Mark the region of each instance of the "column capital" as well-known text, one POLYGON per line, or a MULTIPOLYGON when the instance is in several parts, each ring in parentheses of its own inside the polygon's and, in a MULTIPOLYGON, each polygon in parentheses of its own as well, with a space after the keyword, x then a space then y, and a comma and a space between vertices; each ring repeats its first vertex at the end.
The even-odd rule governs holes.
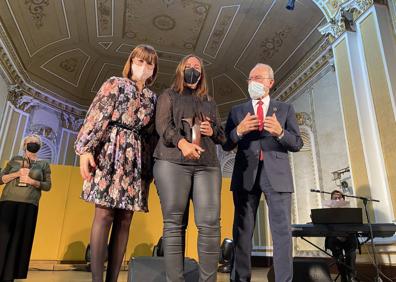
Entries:
POLYGON ((321 34, 329 36, 330 40, 333 41, 346 31, 354 31, 354 23, 358 17, 370 8, 374 4, 374 0, 318 0, 320 1, 315 1, 324 13, 326 17, 328 22, 317 29, 321 32, 321 34))

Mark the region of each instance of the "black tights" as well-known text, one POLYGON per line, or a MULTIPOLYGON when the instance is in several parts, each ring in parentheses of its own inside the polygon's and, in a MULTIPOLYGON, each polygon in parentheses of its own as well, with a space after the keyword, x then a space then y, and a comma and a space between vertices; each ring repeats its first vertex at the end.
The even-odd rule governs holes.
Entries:
POLYGON ((133 212, 128 210, 106 208, 98 205, 95 208, 95 214, 92 227, 90 240, 91 250, 91 260, 92 282, 102 282, 103 278, 104 264, 107 252, 107 244, 111 225, 112 229, 110 240, 108 254, 108 264, 105 282, 116 282, 118 277, 128 240, 130 226, 133 214, 133 212))

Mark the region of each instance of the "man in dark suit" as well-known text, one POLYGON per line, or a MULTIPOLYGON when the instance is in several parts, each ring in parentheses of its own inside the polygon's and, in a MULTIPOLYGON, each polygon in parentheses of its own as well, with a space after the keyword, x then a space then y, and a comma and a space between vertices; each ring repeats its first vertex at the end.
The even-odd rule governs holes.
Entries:
POLYGON ((248 89, 251 100, 245 103, 233 107, 229 115, 225 129, 227 140, 222 149, 228 151, 238 146, 237 150, 231 184, 235 208, 233 232, 235 249, 231 280, 236 282, 251 281, 251 260, 252 240, 257 210, 262 192, 264 193, 268 208, 270 225, 273 241, 273 255, 275 278, 277 282, 291 282, 293 274, 291 224, 291 194, 293 190, 293 183, 291 169, 289 163, 288 152, 297 152, 304 146, 302 141, 293 106, 269 98, 269 91, 274 84, 273 70, 269 65, 258 64, 251 70, 248 81, 248 89))

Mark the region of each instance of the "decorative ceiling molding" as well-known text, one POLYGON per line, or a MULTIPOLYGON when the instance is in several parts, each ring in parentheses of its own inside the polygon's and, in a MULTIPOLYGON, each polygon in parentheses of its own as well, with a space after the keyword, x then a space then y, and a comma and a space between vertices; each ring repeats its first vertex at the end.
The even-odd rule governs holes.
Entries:
MULTIPOLYGON (((183 54, 171 52, 162 51, 157 49, 156 51, 160 60, 176 63, 179 63, 180 61, 186 54, 183 54)), ((134 45, 123 43, 122 42, 116 50, 117 53, 125 54, 129 55, 131 52, 136 46, 134 45)))
POLYGON ((323 21, 323 17, 318 23, 307 35, 293 51, 276 70, 274 70, 275 77, 279 70, 281 70, 283 66, 287 64, 288 62, 299 49, 312 35, 312 34, 318 30, 318 28, 323 21))
POLYGON ((319 45, 317 49, 312 52, 304 62, 300 63, 298 68, 293 71, 285 80, 280 82, 277 86, 276 90, 272 93, 272 97, 277 98, 283 101, 287 100, 290 98, 304 85, 313 77, 326 66, 330 64, 333 58, 333 53, 331 47, 330 41, 327 37, 326 39, 319 45))
POLYGON ((270 59, 279 52, 280 48, 284 45, 284 40, 289 36, 291 32, 291 27, 287 26, 282 30, 278 31, 273 34, 271 38, 266 38, 262 41, 260 45, 261 49, 261 56, 262 60, 266 59, 270 59))
POLYGON ((106 50, 109 49, 110 45, 111 46, 113 42, 98 42, 98 44, 106 50))
POLYGON ((238 83, 234 81, 231 77, 224 73, 220 74, 211 78, 212 88, 213 96, 219 106, 238 101, 246 100, 247 96, 244 90, 240 87, 238 83))
POLYGON ((74 87, 78 87, 82 75, 87 64, 91 57, 79 48, 74 49, 62 52, 51 58, 44 63, 40 67, 58 78, 74 86, 74 87))
MULTIPOLYGON (((82 124, 84 120, 85 116, 85 111, 80 114, 72 113, 64 111, 55 105, 53 104, 49 104, 49 101, 43 101, 40 96, 33 97, 27 90, 23 89, 18 85, 10 85, 8 95, 8 100, 15 108, 26 113, 31 113, 35 107, 45 107, 53 110, 59 114, 62 123, 62 127, 68 129, 72 131, 78 131, 82 124)), ((41 135, 45 137, 50 138, 46 135, 41 135)))
POLYGON ((374 0, 313 0, 318 6, 323 11, 326 16, 328 22, 324 25, 318 29, 323 35, 330 35, 330 40, 333 41, 336 39, 347 30, 347 25, 348 21, 354 22, 357 18, 367 10, 374 4, 374 0), (350 13, 352 17, 351 19, 346 19, 346 12, 350 13))
POLYGON ((240 8, 240 5, 233 5, 231 6, 222 6, 220 9, 215 22, 212 29, 204 48, 203 53, 208 56, 214 59, 218 56, 217 55, 221 48, 224 41, 228 34, 236 16, 240 8))
POLYGON ((68 103, 55 98, 57 95, 49 90, 44 88, 40 90, 41 86, 33 86, 34 82, 31 81, 29 77, 23 78, 20 73, 13 64, 4 48, 0 44, 0 63, 4 68, 8 75, 12 80, 13 84, 17 85, 23 90, 25 94, 30 96, 51 107, 56 109, 74 114, 78 116, 85 116, 86 109, 82 108, 78 108, 68 103))
POLYGON ((95 0, 95 7, 96 25, 97 38, 104 37, 112 37, 114 34, 114 0, 95 0))
POLYGON ((74 106, 72 101, 65 101, 64 98, 57 98, 59 95, 39 85, 33 81, 31 79, 24 68, 11 43, 5 33, 5 31, 0 21, 0 64, 8 79, 11 80, 11 85, 18 85, 18 88, 24 91, 25 95, 28 95, 49 106, 50 107, 62 112, 66 112, 81 117, 85 116, 86 108, 74 106))
POLYGON ((277 1, 273 1, 271 5, 267 11, 262 18, 255 31, 244 48, 240 55, 236 61, 234 65, 234 68, 240 72, 245 78, 247 77, 245 73, 240 69, 239 70, 238 65, 241 59, 251 44, 256 35, 260 29, 263 23, 264 22, 274 6, 276 2, 277 1))
MULTIPOLYGON (((104 80, 109 78, 109 76, 105 77, 104 71, 105 73, 105 68, 113 67, 113 68, 122 70, 123 66, 121 65, 109 63, 104 63, 101 67, 92 85, 91 90, 92 93, 96 93, 97 92, 104 81, 104 80)), ((121 75, 121 70, 120 73, 121 75)))
POLYGON ((167 48, 171 48, 184 51, 189 53, 194 51, 197 45, 203 27, 211 6, 211 4, 205 3, 198 1, 193 1, 177 0, 164 2, 156 0, 151 0, 139 1, 139 5, 134 4, 132 0, 126 0, 124 28, 123 35, 127 38, 132 39, 138 42, 143 42, 155 46, 159 45, 167 48), (168 38, 173 34, 179 34, 172 41, 168 38), (146 23, 151 19, 151 24, 146 23), (143 29, 136 28, 145 26, 143 29), (157 6, 157 10, 152 8, 157 6))
POLYGON ((185 55, 193 53, 202 58, 206 67, 208 81, 212 87, 211 92, 219 102, 221 115, 226 116, 233 105, 246 99, 247 90, 245 81, 246 75, 252 66, 263 58, 277 70, 277 84, 285 79, 320 39, 320 34, 317 30, 317 25, 324 17, 313 1, 307 1, 292 13, 284 9, 284 5, 280 1, 272 0, 264 2, 257 0, 247 1, 237 0, 228 5, 226 1, 196 0, 127 0, 119 2, 114 0, 86 0, 82 1, 48 0, 0 0, 0 24, 3 28, 0 32, 0 46, 5 46, 4 53, 13 66, 7 66, 7 59, 1 59, 0 75, 6 77, 11 83, 20 85, 26 95, 45 101, 64 111, 83 115, 102 83, 111 76, 120 76, 124 62, 134 47, 142 43, 152 44, 158 52, 160 63, 160 71, 153 89, 159 93, 164 88, 169 87, 177 65, 185 55), (232 97, 222 96, 221 80, 232 90, 232 97), (37 15, 33 15, 31 11, 37 5, 37 15))
MULTIPOLYGON (((170 62, 178 64, 187 54, 183 54, 179 53, 165 51, 157 49, 156 50, 159 60, 167 62, 170 62)), ((117 53, 130 55, 130 52, 137 46, 131 44, 121 43, 115 50, 117 53)), ((205 59, 203 59, 203 61, 206 68, 208 66, 213 63, 205 59)))
POLYGON ((23 91, 18 85, 14 85, 11 87, 9 87, 9 92, 8 99, 15 107, 16 108, 24 112, 29 113, 34 109, 32 108, 39 106, 40 104, 39 100, 36 99, 31 96, 27 95, 25 95, 25 91, 23 91))
POLYGON ((62 123, 62 127, 73 131, 75 132, 79 130, 81 127, 84 121, 84 118, 78 117, 77 117, 74 115, 68 113, 62 112, 61 119, 62 123))
POLYGON ((41 0, 37 1, 29 0, 24 1, 27 6, 22 5, 22 1, 14 1, 6 0, 9 11, 14 21, 27 52, 30 57, 32 57, 40 51, 54 44, 71 38, 68 21, 63 0, 51 1, 41 0), (27 20, 28 14, 35 13, 34 9, 39 10, 40 18, 38 24, 33 15, 34 26, 28 23, 27 20), (48 28, 53 28, 56 27, 58 34, 54 33, 48 33, 48 28), (43 17, 51 14, 51 18, 47 20, 46 24, 43 23, 43 17), (57 18, 53 18, 57 15, 63 15, 63 20, 62 24, 57 18), (47 9, 52 8, 52 11, 44 12, 44 6, 47 9), (50 3, 52 7, 47 7, 50 3))
POLYGON ((49 0, 33 1, 35 0, 25 0, 25 2, 24 4, 29 7, 29 11, 32 16, 33 21, 34 21, 37 28, 41 28, 43 25, 43 19, 46 14, 45 14, 44 10, 49 4, 49 0))
POLYGON ((322 26, 318 28, 319 32, 324 35, 330 35, 332 38, 333 41, 346 31, 345 25, 344 21, 331 21, 333 22, 329 22, 322 26))
POLYGON ((305 52, 309 52, 311 46, 320 39, 320 35, 317 29, 317 24, 323 21, 323 16, 319 11, 316 5, 312 2, 308 4, 304 5, 305 9, 304 14, 309 14, 310 17, 300 14, 291 13, 284 8, 284 3, 277 1, 267 2, 267 6, 263 6, 261 14, 265 14, 260 22, 253 21, 252 27, 256 29, 253 34, 247 30, 246 35, 240 34, 244 42, 249 41, 240 54, 234 67, 237 70, 246 77, 254 65, 260 62, 271 65, 274 70, 279 70, 278 77, 287 75, 290 70, 290 66, 295 65, 301 58, 305 52), (290 60, 290 55, 295 53, 294 59, 290 60), (295 56, 301 57, 296 61, 295 56), (248 35, 251 39, 247 39, 248 35), (285 64, 288 59, 290 61, 285 64))

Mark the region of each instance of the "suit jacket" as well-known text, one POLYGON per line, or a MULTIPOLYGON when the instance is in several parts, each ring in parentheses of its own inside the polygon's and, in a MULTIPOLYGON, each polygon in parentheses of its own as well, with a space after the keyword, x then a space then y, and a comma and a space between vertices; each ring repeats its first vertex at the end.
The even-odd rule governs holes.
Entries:
POLYGON ((294 110, 292 106, 286 103, 270 99, 267 116, 271 116, 275 112, 276 116, 284 131, 284 136, 280 139, 270 135, 270 133, 264 130, 260 132, 256 131, 251 132, 241 137, 237 136, 236 129, 237 126, 249 112, 253 115, 255 115, 251 99, 247 102, 233 107, 228 117, 226 125, 225 132, 227 139, 222 148, 227 151, 233 150, 237 145, 237 150, 231 184, 231 190, 239 189, 252 190, 256 177, 258 169, 260 150, 263 150, 264 157, 263 168, 267 175, 273 189, 278 192, 293 192, 293 183, 291 170, 289 162, 288 152, 298 152, 303 146, 303 141, 301 137, 294 110))

